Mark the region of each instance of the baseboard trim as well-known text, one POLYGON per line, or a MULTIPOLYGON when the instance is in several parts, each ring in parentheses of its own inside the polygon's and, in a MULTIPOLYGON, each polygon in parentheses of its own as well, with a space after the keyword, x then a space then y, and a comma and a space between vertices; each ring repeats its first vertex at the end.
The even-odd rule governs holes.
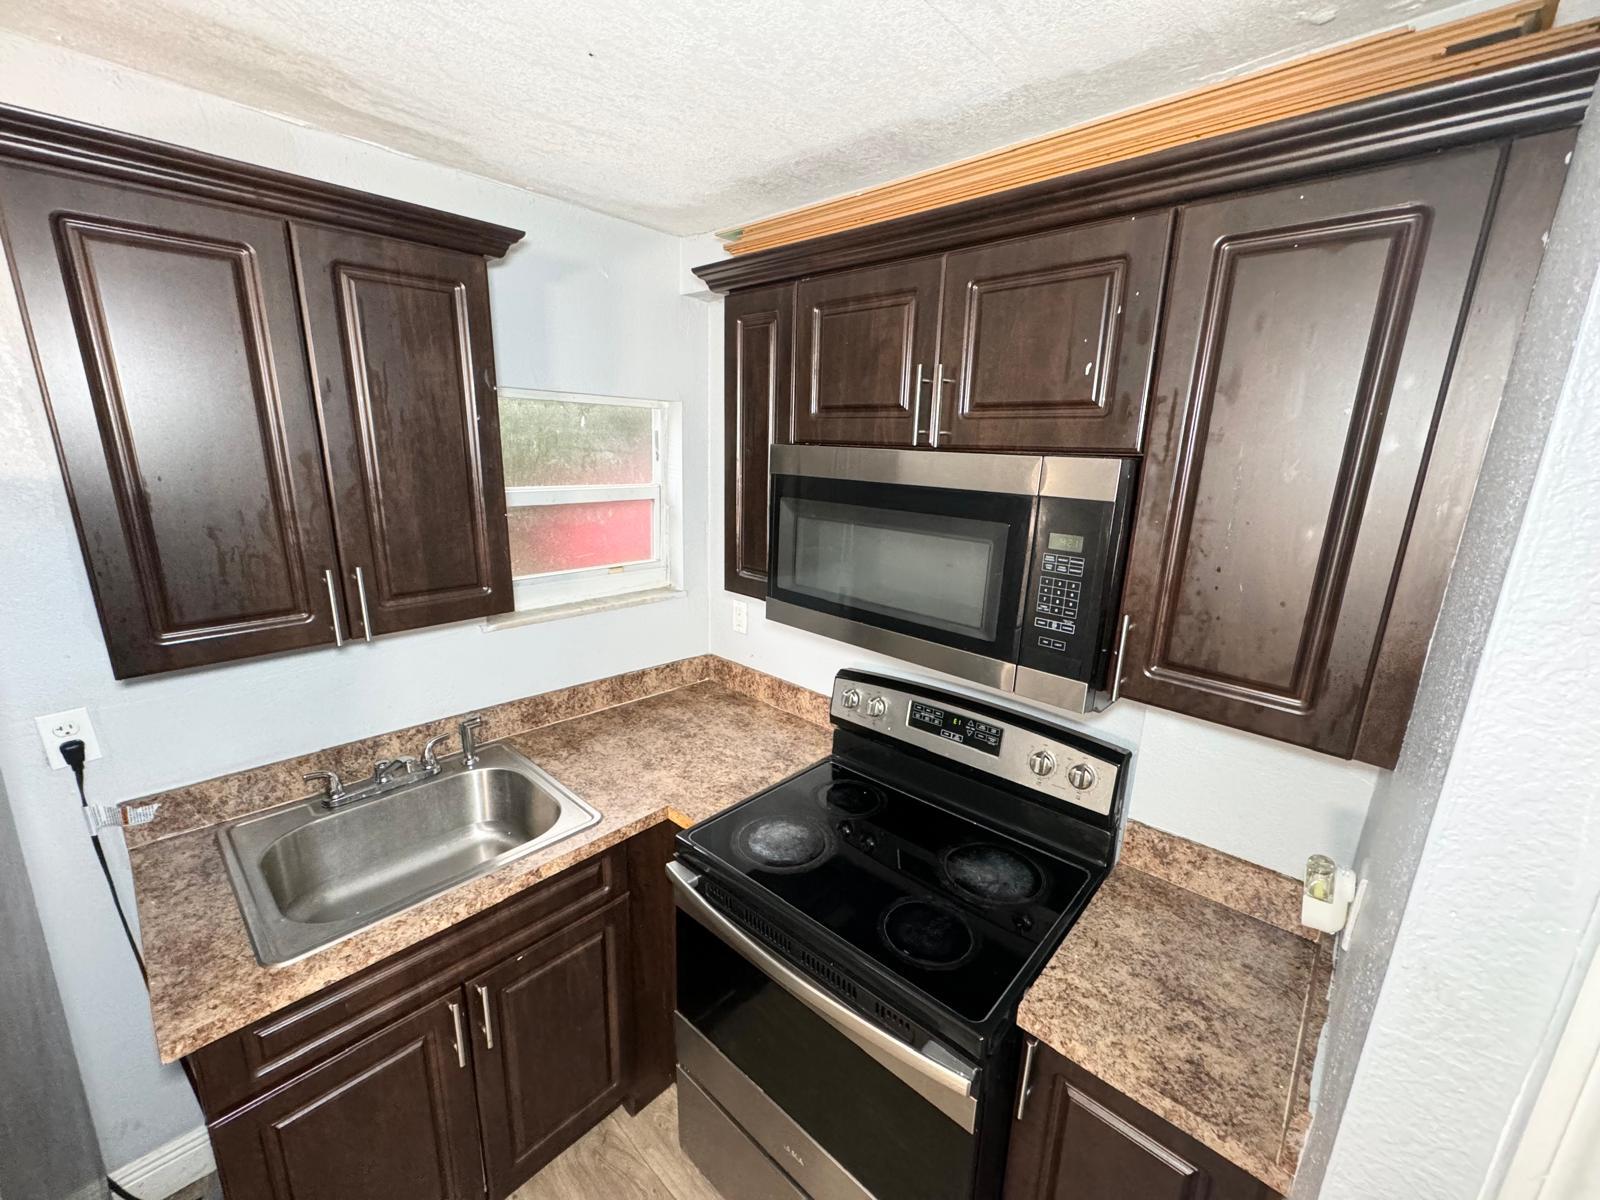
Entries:
POLYGON ((204 1177, 214 1170, 214 1159, 206 1127, 199 1126, 112 1172, 111 1177, 119 1186, 146 1200, 161 1200, 182 1188, 204 1177))

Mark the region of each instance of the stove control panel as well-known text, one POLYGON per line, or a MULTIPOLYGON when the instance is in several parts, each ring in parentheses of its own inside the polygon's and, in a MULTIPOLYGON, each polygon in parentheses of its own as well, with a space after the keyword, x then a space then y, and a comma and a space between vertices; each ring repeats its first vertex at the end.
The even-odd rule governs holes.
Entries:
POLYGON ((1110 813, 1116 794, 1117 766, 1071 745, 1019 725, 1011 724, 906 690, 836 678, 831 706, 833 718, 843 724, 867 728, 989 773, 1011 783, 1103 815, 1110 813))

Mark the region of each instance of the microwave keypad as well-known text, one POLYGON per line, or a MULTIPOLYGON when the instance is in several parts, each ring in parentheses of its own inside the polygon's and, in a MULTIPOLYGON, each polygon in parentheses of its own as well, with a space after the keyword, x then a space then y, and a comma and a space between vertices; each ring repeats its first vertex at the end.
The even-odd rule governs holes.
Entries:
POLYGON ((1034 626, 1039 632, 1036 637, 1037 645, 1046 650, 1065 651, 1066 642, 1049 634, 1074 634, 1076 630, 1086 560, 1082 554, 1045 553, 1034 603, 1035 611, 1034 626))

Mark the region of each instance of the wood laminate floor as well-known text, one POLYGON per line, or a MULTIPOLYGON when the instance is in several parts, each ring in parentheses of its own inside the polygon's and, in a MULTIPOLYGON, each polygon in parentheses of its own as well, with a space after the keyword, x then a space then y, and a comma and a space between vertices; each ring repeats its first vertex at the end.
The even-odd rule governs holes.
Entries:
POLYGON ((509 1200, 723 1200, 681 1151, 677 1139, 676 1088, 670 1088, 635 1117, 617 1109, 515 1193, 509 1200))

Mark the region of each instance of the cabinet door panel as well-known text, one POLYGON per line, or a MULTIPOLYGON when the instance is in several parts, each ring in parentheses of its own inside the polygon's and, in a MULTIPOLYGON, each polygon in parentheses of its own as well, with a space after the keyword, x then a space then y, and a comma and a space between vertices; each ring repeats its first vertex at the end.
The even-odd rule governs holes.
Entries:
POLYGON ((475 1200, 484 1192, 470 1059, 464 1064, 456 1046, 456 1020, 447 1002, 440 1001, 400 1021, 210 1129, 227 1200, 392 1200, 399 1195, 420 1200, 475 1200))
POLYGON ((1180 215, 1168 313, 1125 598, 1130 622, 1122 694, 1339 755, 1351 754, 1441 399, 1501 152, 1496 146, 1380 170, 1195 206, 1180 215))
POLYGON ((360 631, 363 611, 375 635, 506 611, 513 607, 485 265, 474 256, 377 237, 311 226, 295 226, 294 235, 314 367, 328 443, 345 588, 360 631))
POLYGON ((941 346, 944 374, 938 385, 937 444, 958 448, 1131 452, 1140 449, 1172 214, 1159 212, 951 253, 946 263, 941 346))
POLYGON ((924 442, 931 417, 929 399, 937 340, 941 261, 931 257, 803 280, 797 286, 796 366, 797 392, 791 431, 794 442, 844 443, 909 446, 924 442))
POLYGON ((619 903, 534 946, 469 982, 467 989, 473 1005, 480 1110, 484 1123, 484 1149, 492 1195, 508 1195, 624 1099, 629 1077, 628 918, 625 903, 619 903))
POLYGON ((771 443, 781 437, 787 440, 791 390, 794 286, 789 284, 730 295, 725 302, 725 581, 727 590, 759 598, 764 596, 767 571, 768 464, 771 443))
POLYGON ((337 571, 315 416, 305 370, 285 225, 280 221, 62 175, 0 167, 8 236, 114 672, 126 677, 334 641, 333 615, 322 571, 337 571))
POLYGON ((1003 1189, 1004 1200, 1278 1200, 1279 1193, 1047 1048, 1039 1044, 1031 1073, 1020 1082, 1028 1090, 1021 1115, 1012 1128, 1003 1189))

